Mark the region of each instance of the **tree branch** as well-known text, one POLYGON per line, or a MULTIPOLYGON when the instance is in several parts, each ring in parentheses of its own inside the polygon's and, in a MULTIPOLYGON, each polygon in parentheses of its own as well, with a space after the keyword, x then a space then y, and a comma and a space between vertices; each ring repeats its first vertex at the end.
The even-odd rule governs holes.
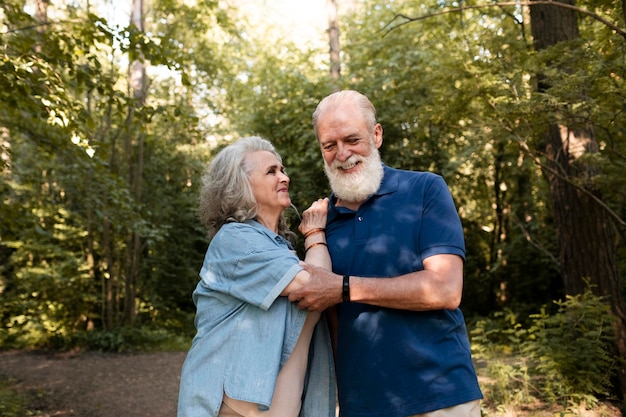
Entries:
MULTIPOLYGON (((586 188, 570 180, 566 174, 559 172, 553 168, 543 163, 540 157, 535 154, 530 148, 525 140, 519 136, 513 127, 504 125, 503 128, 516 138, 519 145, 534 162, 536 164, 543 169, 551 173, 580 191, 584 193, 594 200, 599 206, 607 212, 609 216, 613 218, 619 225, 626 226, 626 220, 622 219, 619 214, 614 211, 603 201, 586 188)), ((495 107, 492 104, 491 106, 495 111, 495 107)))
POLYGON ((441 15, 459 12, 470 9, 478 9, 490 7, 513 6, 553 5, 554 6, 570 9, 582 14, 587 15, 609 27, 626 40, 626 31, 603 17, 595 13, 577 6, 552 0, 544 0, 526 1, 512 1, 498 2, 481 5, 465 5, 461 7, 451 8, 446 8, 436 12, 417 17, 410 17, 403 14, 398 14, 388 23, 383 27, 384 37, 393 30, 409 23, 422 20, 441 15), (394 22, 401 19, 405 20, 394 25, 394 22))
POLYGON ((543 163, 540 158, 531 151, 526 142, 520 139, 519 143, 520 145, 534 161, 540 167, 558 177, 591 198, 599 205, 621 226, 626 226, 626 221, 623 219, 616 213, 603 201, 586 188, 572 181, 567 177, 559 172, 543 163))
POLYGON ((517 224, 523 234, 528 242, 534 247, 538 250, 543 253, 559 268, 561 267, 560 262, 547 248, 540 243, 534 240, 529 231, 525 227, 522 221, 516 215, 512 216, 512 221, 517 224))

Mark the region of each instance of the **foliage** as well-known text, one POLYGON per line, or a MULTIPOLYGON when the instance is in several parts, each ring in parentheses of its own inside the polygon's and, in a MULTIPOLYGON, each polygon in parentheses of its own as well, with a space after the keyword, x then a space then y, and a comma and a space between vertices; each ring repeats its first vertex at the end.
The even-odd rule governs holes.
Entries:
POLYGON ((574 296, 567 296, 566 301, 557 301, 558 311, 550 316, 544 309, 533 317, 533 326, 528 330, 529 341, 526 351, 527 355, 537 361, 536 372, 543 376, 539 385, 542 395, 552 401, 567 403, 579 403, 583 401, 590 405, 594 404, 595 397, 609 395, 614 367, 619 360, 615 355, 612 348, 613 335, 611 324, 610 308, 603 299, 592 294, 588 287, 585 293, 574 296))
POLYGON ((26 399, 22 396, 18 395, 14 390, 10 388, 9 384, 2 380, 0 380, 0 417, 13 417, 24 416, 27 403, 26 399))
POLYGON ((477 366, 479 375, 485 377, 487 382, 482 384, 482 389, 486 391, 485 400, 487 406, 501 410, 519 404, 530 404, 534 392, 529 371, 528 359, 523 356, 523 347, 527 332, 517 320, 517 316, 511 310, 495 313, 489 318, 479 320, 472 326, 471 335, 472 354, 477 366))
MULTIPOLYGON (((344 37, 342 48, 344 67, 343 87, 358 89, 373 99, 385 132, 382 153, 384 162, 402 168, 427 170, 440 173, 450 186, 464 224, 467 244, 466 281, 464 308, 469 313, 485 314, 496 309, 532 304, 537 306, 564 295, 558 258, 559 246, 554 228, 551 197, 545 177, 545 146, 542 142, 543 132, 548 123, 561 120, 574 127, 590 122, 600 144, 599 152, 587 155, 585 163, 593 165, 598 175, 593 177, 594 185, 603 198, 599 203, 611 209, 616 217, 606 212, 606 217, 621 233, 617 250, 624 251, 624 176, 616 173, 623 170, 625 147, 622 82, 626 73, 623 58, 625 43, 605 26, 592 19, 581 18, 581 40, 536 54, 525 19, 528 9, 510 6, 461 9, 453 13, 441 13, 449 4, 445 2, 416 3, 407 1, 364 2, 342 22, 344 37), (541 94, 536 93, 536 74, 555 62, 568 63, 569 71, 548 71, 546 77, 551 89, 541 94), (554 111, 559 103, 571 103, 561 112, 554 111), (408 24, 400 15, 420 19, 408 24)), ((620 23, 620 2, 592 9, 620 23)))
POLYGON ((135 327, 124 327, 108 331, 84 332, 74 335, 76 345, 84 347, 90 350, 109 352, 142 352, 165 351, 180 351, 189 349, 191 340, 186 334, 174 333, 167 330, 162 327, 147 326, 135 327))
MULTIPOLYGON (((269 42, 263 37, 250 36, 237 44, 237 51, 231 55, 234 71, 240 75, 225 84, 227 99, 222 111, 228 114, 231 131, 227 138, 251 135, 257 135, 270 139, 281 155, 290 179, 290 194, 295 210, 288 210, 286 214, 294 231, 299 223, 299 214, 315 200, 330 194, 328 183, 323 172, 321 155, 312 129, 311 116, 319 100, 331 91, 321 65, 325 52, 297 45, 294 41, 269 42)), ((269 27, 260 29, 268 37, 274 35, 269 27)), ((241 25, 246 22, 243 14, 240 19, 241 25)))
MULTIPOLYGON (((211 1, 193 4, 172 0, 151 1, 144 33, 129 24, 120 27, 75 4, 66 10, 60 5, 44 25, 26 11, 23 0, 7 0, 0 7, 0 153, 2 157, 0 188, 0 344, 13 346, 68 347, 74 345, 113 351, 126 350, 193 332, 191 294, 208 240, 195 218, 198 180, 205 164, 223 143, 252 133, 272 139, 282 155, 292 182, 292 199, 298 211, 329 192, 310 119, 317 102, 331 91, 325 51, 303 48, 270 33, 270 27, 254 33, 244 13, 211 1), (129 94, 126 61, 143 56, 151 77, 145 106, 137 107, 129 94), (139 236, 140 254, 134 324, 125 318, 129 236, 139 236), (143 148, 143 172, 136 178, 140 137, 143 148), (109 327, 103 305, 110 301, 115 310, 109 327)), ((372 98, 384 129, 383 161, 399 168, 433 171, 442 175, 450 187, 464 225, 467 248, 463 308, 468 316, 505 312, 501 319, 526 318, 511 329, 498 331, 495 323, 482 329, 485 339, 505 338, 514 352, 523 352, 530 336, 547 338, 555 316, 528 318, 528 312, 563 296, 549 189, 544 177, 545 161, 541 133, 549 122, 565 120, 573 126, 591 123, 600 146, 597 153, 587 155, 584 162, 598 170, 593 180, 605 206, 613 212, 622 278, 626 269, 626 229, 616 218, 626 219, 626 114, 623 110, 626 73, 624 41, 597 20, 580 15, 581 40, 534 53, 523 7, 489 7, 439 14, 450 2, 363 1, 341 16, 343 88, 356 88, 372 98), (553 63, 567 64, 568 71, 543 71, 551 89, 538 94, 534 74, 553 63), (425 18, 390 30, 398 13, 425 18)), ((489 372, 516 382, 508 393, 503 384, 495 394, 503 404, 534 395, 544 386, 535 382, 531 362, 489 361, 489 372)), ((619 0, 578 3, 623 26, 619 0)), ((575 391, 576 383, 553 380, 552 385, 575 391)), ((533 357, 555 355, 554 369, 559 351, 532 351, 533 357)), ((298 226, 298 214, 289 212, 292 227, 298 226)), ((487 356, 498 345, 483 345, 487 356)))
POLYGON ((23 394, 13 388, 14 382, 12 379, 6 379, 0 376, 0 417, 33 417, 44 416, 44 413, 39 411, 33 410, 30 404, 32 399, 31 396, 23 394))
POLYGON ((437 9, 436 3, 416 5, 412 2, 389 2, 383 7, 371 2, 366 13, 357 13, 346 20, 345 63, 351 76, 344 87, 355 88, 372 98, 384 129, 383 160, 388 164, 402 168, 433 171, 442 175, 449 185, 463 221, 467 243, 466 282, 464 305, 466 312, 483 314, 515 303, 546 302, 560 295, 558 265, 554 259, 556 242, 549 226, 552 222, 546 184, 532 157, 526 153, 519 140, 528 133, 522 131, 519 121, 528 117, 520 114, 522 98, 530 94, 531 86, 524 80, 528 43, 515 19, 498 8, 432 17, 388 31, 388 25, 399 12, 407 16, 421 16, 437 9))
MULTIPOLYGON (((22 1, 3 2, 2 11, 3 70, 0 76, 0 116, 3 170, 0 185, 0 292, 4 301, 0 304, 0 341, 6 346, 67 347, 78 340, 73 336, 82 332, 127 325, 130 317, 125 311, 129 271, 129 236, 136 235, 141 245, 140 279, 136 284, 136 325, 149 325, 157 322, 171 330, 189 335, 190 294, 196 282, 198 266, 206 246, 205 235, 195 218, 196 180, 208 155, 197 116, 187 101, 187 92, 166 82, 155 86, 153 100, 141 108, 135 108, 126 90, 120 56, 135 53, 133 41, 145 36, 132 27, 115 27, 102 18, 78 8, 67 8, 65 18, 42 24, 24 10, 22 1), (136 192, 137 138, 141 138, 145 164, 139 181, 143 194, 136 192), (116 309, 108 318, 104 304, 116 309)), ((176 53, 156 37, 143 37, 143 54, 164 68, 193 68, 192 54, 176 53)), ((202 3, 200 12, 209 19, 209 3, 202 3)), ((201 45, 208 49, 216 47, 214 43, 201 45)), ((174 41, 173 33, 167 33, 168 39, 174 41)))
POLYGON ((576 408, 580 403, 594 408, 600 399, 610 397, 611 377, 619 360, 613 350, 612 318, 609 307, 601 297, 594 295, 589 287, 584 294, 569 297, 564 301, 555 301, 556 310, 552 314, 544 307, 540 313, 530 315, 530 327, 524 327, 513 312, 497 313, 490 318, 478 320, 471 332, 472 351, 477 364, 479 374, 486 378, 483 388, 486 392, 486 402, 490 408, 507 409, 524 404, 543 402, 561 405, 563 409, 576 408))

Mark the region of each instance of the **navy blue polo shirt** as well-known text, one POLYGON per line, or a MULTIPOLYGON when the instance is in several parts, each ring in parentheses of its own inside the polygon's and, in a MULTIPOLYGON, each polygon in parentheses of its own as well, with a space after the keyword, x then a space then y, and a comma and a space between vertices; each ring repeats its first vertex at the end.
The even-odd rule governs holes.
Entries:
MULTIPOLYGON (((342 303, 337 307, 339 318, 337 372, 341 417, 404 417, 447 407, 482 398, 472 361, 464 318, 460 309, 417 312, 385 308, 358 303, 342 303)), ((454 254, 465 258, 464 236, 459 217, 447 186, 442 177, 431 173, 404 171, 384 166, 384 176, 380 189, 355 211, 334 205, 336 198, 332 196, 329 208, 326 237, 335 273, 383 279, 422 270, 424 258, 438 254, 454 254)))

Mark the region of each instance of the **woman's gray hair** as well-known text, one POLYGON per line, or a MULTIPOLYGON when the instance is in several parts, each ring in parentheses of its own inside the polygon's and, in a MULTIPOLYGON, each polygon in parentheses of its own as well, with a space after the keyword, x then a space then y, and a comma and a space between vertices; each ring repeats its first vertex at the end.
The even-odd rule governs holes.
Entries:
MULTIPOLYGON (((211 162, 202 177, 198 213, 199 218, 208 231, 209 237, 213 237, 226 222, 244 222, 257 216, 257 203, 249 179, 249 173, 251 169, 247 156, 252 153, 259 151, 270 151, 282 164, 282 159, 272 144, 267 140, 260 137, 253 136, 240 139, 222 149, 211 162)), ((290 240, 295 239, 295 234, 289 230, 283 214, 281 214, 278 226, 278 234, 290 240)))
POLYGON ((368 128, 371 134, 373 134, 377 123, 376 116, 376 111, 374 106, 366 96, 354 90, 342 90, 329 95, 320 102, 317 107, 312 116, 313 125, 316 138, 319 140, 317 123, 320 116, 327 111, 332 111, 344 104, 348 103, 355 104, 360 110, 365 119, 368 128))

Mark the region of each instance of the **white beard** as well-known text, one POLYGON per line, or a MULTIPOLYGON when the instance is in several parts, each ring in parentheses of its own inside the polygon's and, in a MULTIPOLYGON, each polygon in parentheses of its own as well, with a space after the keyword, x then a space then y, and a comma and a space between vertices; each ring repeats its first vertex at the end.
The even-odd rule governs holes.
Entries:
POLYGON ((359 203, 364 201, 379 189, 384 173, 383 167, 378 149, 373 146, 369 157, 366 158, 359 155, 352 155, 344 162, 334 161, 330 166, 324 163, 324 169, 329 181, 332 190, 337 197, 348 202, 359 203), (342 173, 341 167, 349 167, 360 161, 361 168, 358 172, 349 174, 342 173))

